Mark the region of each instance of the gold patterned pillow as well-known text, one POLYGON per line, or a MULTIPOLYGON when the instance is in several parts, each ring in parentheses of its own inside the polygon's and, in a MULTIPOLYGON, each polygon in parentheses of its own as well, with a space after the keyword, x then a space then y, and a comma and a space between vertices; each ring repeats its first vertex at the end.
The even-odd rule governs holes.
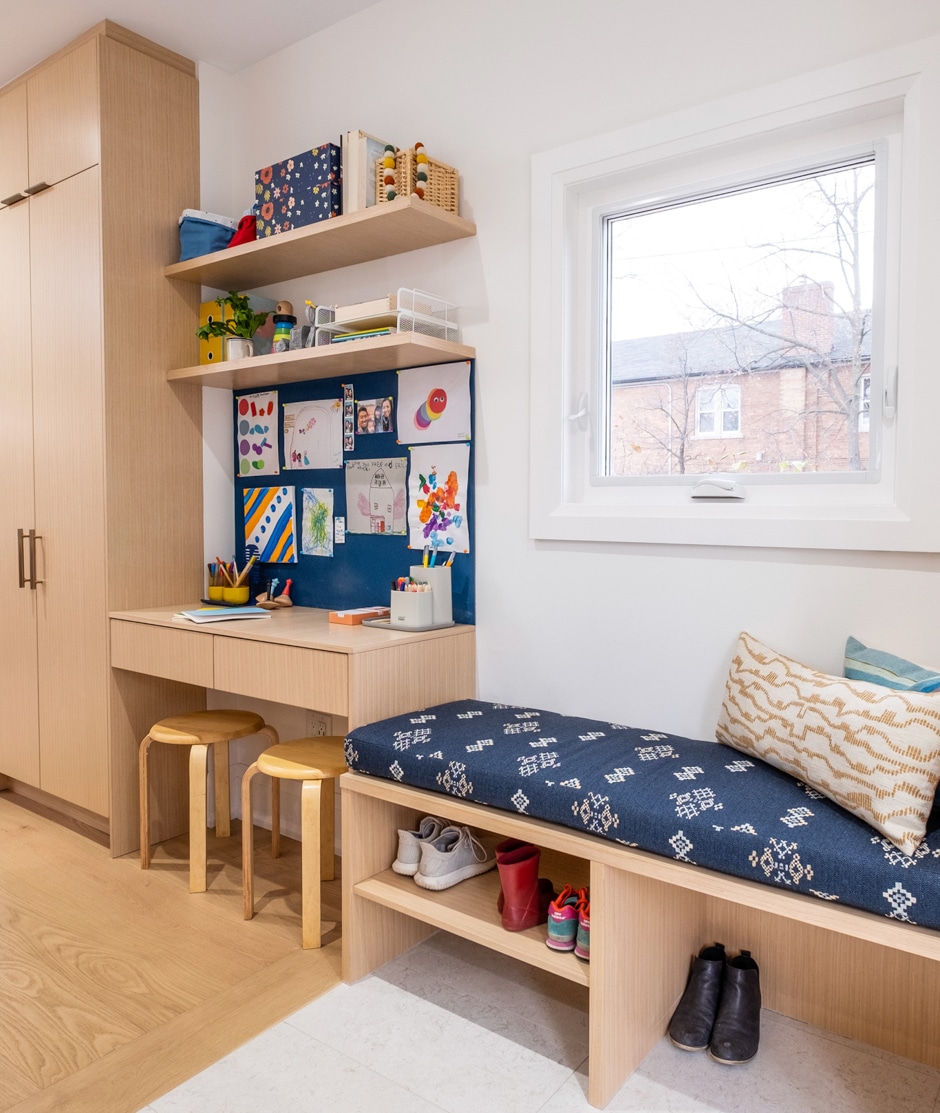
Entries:
POLYGON ((746 633, 742 633, 732 661, 716 732, 717 740, 761 759, 810 785, 872 826, 905 853, 912 854, 922 840, 940 774, 940 699, 937 694, 895 691, 875 684, 826 675, 770 649, 746 633))

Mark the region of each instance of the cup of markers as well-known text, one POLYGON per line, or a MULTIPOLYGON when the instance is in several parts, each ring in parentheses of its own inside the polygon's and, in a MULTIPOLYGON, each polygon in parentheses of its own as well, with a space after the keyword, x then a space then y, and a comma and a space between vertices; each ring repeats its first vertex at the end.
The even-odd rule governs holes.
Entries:
POLYGON ((248 573, 255 562, 257 556, 252 556, 239 573, 235 562, 224 562, 218 559, 208 564, 207 601, 212 602, 223 603, 231 605, 243 605, 248 603, 250 596, 250 590, 247 580, 248 573))
POLYGON ((433 625, 433 595, 430 583, 414 575, 416 569, 412 569, 412 574, 406 577, 402 576, 392 582, 389 622, 390 626, 406 629, 424 629, 433 625))

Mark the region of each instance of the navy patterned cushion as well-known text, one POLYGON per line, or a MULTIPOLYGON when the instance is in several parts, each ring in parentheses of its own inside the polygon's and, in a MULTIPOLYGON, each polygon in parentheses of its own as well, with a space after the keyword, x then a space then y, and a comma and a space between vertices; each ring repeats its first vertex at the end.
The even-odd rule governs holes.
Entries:
POLYGON ((787 774, 721 744, 517 706, 466 699, 356 728, 346 739, 346 761, 353 770, 556 823, 674 859, 940 930, 940 835, 934 823, 913 855, 906 855, 862 821, 787 774))

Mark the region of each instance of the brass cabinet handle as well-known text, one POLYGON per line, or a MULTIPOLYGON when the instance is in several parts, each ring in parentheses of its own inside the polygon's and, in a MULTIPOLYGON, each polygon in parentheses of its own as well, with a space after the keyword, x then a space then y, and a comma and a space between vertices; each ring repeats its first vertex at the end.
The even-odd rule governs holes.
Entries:
POLYGON ((45 190, 50 188, 49 182, 41 181, 24 189, 24 193, 29 196, 37 194, 45 190))
POLYGON ((25 588, 26 584, 24 543, 25 533, 23 529, 17 529, 18 541, 18 554, 19 588, 25 588))

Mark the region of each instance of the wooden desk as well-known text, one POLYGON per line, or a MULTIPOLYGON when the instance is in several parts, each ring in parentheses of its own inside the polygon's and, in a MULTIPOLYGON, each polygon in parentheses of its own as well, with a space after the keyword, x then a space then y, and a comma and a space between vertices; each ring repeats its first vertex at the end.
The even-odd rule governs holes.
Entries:
MULTIPOLYGON (((201 625, 172 617, 176 612, 201 605, 187 602, 176 607, 114 612, 110 616, 111 663, 119 694, 121 720, 112 739, 112 761, 120 767, 121 800, 112 800, 112 855, 136 849, 136 743, 156 720, 168 714, 205 707, 205 689, 215 689, 319 711, 346 719, 346 729, 434 704, 475 696, 475 628, 464 624, 432 632, 415 633, 329 623, 327 610, 293 607, 271 612, 271 618, 228 621, 201 625)), ((163 769, 159 778, 170 781, 169 795, 155 811, 155 839, 164 839, 185 830, 185 767, 163 769)))

